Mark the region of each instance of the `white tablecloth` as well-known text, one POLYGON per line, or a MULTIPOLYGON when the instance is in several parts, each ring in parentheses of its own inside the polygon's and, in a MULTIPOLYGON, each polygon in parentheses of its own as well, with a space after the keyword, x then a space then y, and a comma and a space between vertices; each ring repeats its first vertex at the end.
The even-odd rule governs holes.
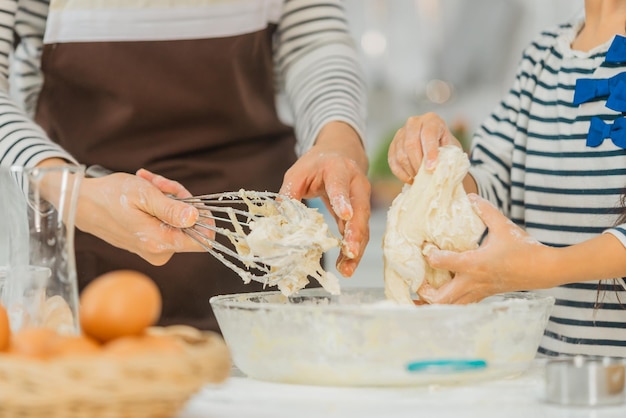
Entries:
POLYGON ((222 385, 216 387, 208 386, 192 399, 178 418, 292 418, 336 417, 347 418, 388 417, 392 418, 425 417, 449 418, 468 417, 493 418, 497 417, 552 418, 626 418, 626 405, 607 407, 565 407, 549 404, 544 401, 543 361, 538 360, 528 372, 517 378, 450 387, 437 386, 405 388, 362 388, 322 387, 269 383, 238 376, 232 377, 222 385))

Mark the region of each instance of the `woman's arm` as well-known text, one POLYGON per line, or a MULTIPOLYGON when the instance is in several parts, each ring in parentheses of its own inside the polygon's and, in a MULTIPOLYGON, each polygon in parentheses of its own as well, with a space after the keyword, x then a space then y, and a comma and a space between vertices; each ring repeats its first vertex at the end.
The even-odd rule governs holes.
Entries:
POLYGON ((291 0, 285 2, 277 32, 276 59, 284 90, 291 106, 294 117, 299 159, 285 174, 281 192, 295 199, 320 197, 336 220, 339 230, 344 239, 341 253, 337 261, 337 268, 344 276, 351 276, 359 262, 369 238, 370 186, 367 177, 368 162, 364 146, 365 119, 366 107, 365 88, 355 46, 350 36, 342 1, 291 0))
MULTIPOLYGON (((151 173, 146 170, 139 170, 137 175, 125 173, 113 173, 103 177, 83 179, 80 186, 75 222, 77 228, 100 238, 112 245, 134 253, 155 265, 165 264, 175 252, 183 252, 202 251, 202 249, 179 228, 191 227, 198 218, 198 211, 194 207, 167 196, 187 197, 191 194, 179 183, 151 173)), ((54 193, 58 188, 54 176, 44 180, 44 195, 54 193)), ((39 167, 52 167, 67 164, 64 159, 50 158, 40 162, 39 167)))
POLYGON ((311 148, 318 138, 321 131, 329 122, 341 121, 349 125, 363 141, 365 137, 365 123, 367 99, 363 73, 353 38, 350 34, 347 20, 342 0, 288 0, 284 3, 275 38, 275 59, 279 77, 279 83, 287 98, 293 115, 297 141, 297 154, 301 155, 311 148))
MULTIPOLYGON (((145 174, 144 178, 128 174, 118 173, 103 178, 83 180, 80 191, 76 220, 77 228, 95 235, 111 244, 135 253, 154 264, 163 264, 177 251, 200 251, 199 247, 176 227, 191 226, 197 217, 197 210, 185 204, 168 198, 163 194, 185 194, 182 186, 163 178, 145 174)), ((36 101, 40 79, 40 71, 31 67, 39 61, 48 6, 45 2, 22 0, 18 11, 18 1, 0 0, 0 166, 7 168, 14 165, 29 167, 46 167, 78 163, 72 156, 48 138, 46 134, 9 95, 9 55, 13 53, 14 30, 22 42, 20 51, 29 53, 13 75, 12 81, 17 81, 18 90, 27 105, 36 101)), ((44 193, 55 193, 56 186, 53 178, 49 178, 48 188, 44 193)))
MULTIPOLYGON (((20 29, 24 27, 24 23, 16 23, 16 16, 18 12, 18 0, 0 0, 0 167, 8 168, 13 165, 32 167, 48 158, 58 158, 68 161, 75 162, 72 157, 59 146, 48 139, 45 133, 22 109, 10 96, 9 79, 9 56, 13 53, 14 31, 19 35, 26 35, 20 33, 20 29)), ((20 2, 22 7, 28 7, 29 13, 34 14, 47 13, 47 5, 42 2, 32 1, 30 2, 20 2)), ((36 43, 43 38, 43 30, 39 31, 30 31, 27 36, 36 43)))

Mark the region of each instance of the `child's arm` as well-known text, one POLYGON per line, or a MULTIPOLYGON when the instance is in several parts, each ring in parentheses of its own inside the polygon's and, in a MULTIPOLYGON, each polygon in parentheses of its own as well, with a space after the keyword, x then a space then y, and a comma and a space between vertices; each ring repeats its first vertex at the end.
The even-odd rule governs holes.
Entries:
POLYGON ((432 267, 453 271, 455 275, 453 280, 437 290, 428 289, 428 293, 419 296, 432 303, 471 303, 492 295, 505 292, 549 288, 568 283, 617 278, 626 276, 626 249, 620 240, 613 235, 606 233, 576 245, 560 248, 550 247, 540 243, 510 221, 488 202, 473 194, 471 198, 475 203, 475 209, 490 230, 487 237, 478 249, 461 253, 440 250, 432 247, 426 249, 427 260, 432 267))

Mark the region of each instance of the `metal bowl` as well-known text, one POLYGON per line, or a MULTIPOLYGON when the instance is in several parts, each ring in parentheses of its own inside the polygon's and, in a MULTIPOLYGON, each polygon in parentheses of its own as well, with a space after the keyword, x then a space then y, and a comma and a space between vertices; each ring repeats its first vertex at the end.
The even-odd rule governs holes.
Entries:
POLYGON ((626 359, 609 357, 583 356, 578 355, 571 358, 560 358, 547 361, 546 369, 546 400, 551 403, 569 406, 593 406, 616 405, 624 403, 625 399, 624 387, 625 381, 626 359))
POLYGON ((480 303, 467 305, 442 305, 400 306, 385 300, 382 288, 350 288, 343 290, 341 295, 333 296, 321 289, 305 289, 289 299, 276 291, 217 296, 209 299, 236 366, 249 377, 269 381, 318 385, 389 386, 467 382, 515 375, 525 371, 533 360, 555 298, 529 293, 512 293, 491 297, 480 303))

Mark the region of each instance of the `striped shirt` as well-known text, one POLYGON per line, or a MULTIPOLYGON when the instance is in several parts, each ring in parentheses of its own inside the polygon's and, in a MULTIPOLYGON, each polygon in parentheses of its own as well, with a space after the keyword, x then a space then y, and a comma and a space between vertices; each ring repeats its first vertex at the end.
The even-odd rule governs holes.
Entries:
MULTIPOLYGON (((625 71, 625 67, 604 63, 611 41, 588 52, 573 51, 570 46, 583 22, 577 21, 542 33, 524 52, 513 87, 479 129, 473 140, 471 153, 472 167, 470 171, 477 182, 480 194, 496 205, 514 222, 544 244, 557 247, 569 246, 592 238, 603 233, 614 234, 626 247, 626 225, 615 226, 620 212, 620 197, 626 186, 626 152, 607 139, 597 148, 586 146, 586 140, 591 118, 596 115, 609 124, 623 115, 606 107, 606 98, 600 98, 578 106, 572 104, 577 78, 606 78, 625 71)), ((538 352, 548 355, 573 354, 626 356, 626 311, 619 301, 626 304, 626 291, 623 286, 623 279, 569 284, 537 292, 554 296, 557 301, 538 352)))
POLYGON ((0 0, 0 166, 22 165, 31 167, 46 158, 57 157, 73 160, 71 156, 47 138, 45 133, 32 120, 43 79, 40 63, 44 43, 144 40, 173 40, 232 36, 257 30, 271 24, 277 25, 274 47, 277 85, 288 102, 296 133, 298 155, 306 152, 313 144, 321 128, 330 121, 342 121, 350 124, 363 139, 365 130, 365 88, 355 46, 350 36, 341 0, 187 0, 176 2, 161 0, 140 1, 70 0, 40 0, 0 0), (13 51, 14 33, 21 39, 17 49, 13 51))

